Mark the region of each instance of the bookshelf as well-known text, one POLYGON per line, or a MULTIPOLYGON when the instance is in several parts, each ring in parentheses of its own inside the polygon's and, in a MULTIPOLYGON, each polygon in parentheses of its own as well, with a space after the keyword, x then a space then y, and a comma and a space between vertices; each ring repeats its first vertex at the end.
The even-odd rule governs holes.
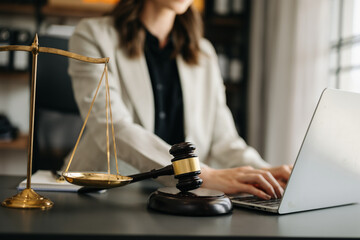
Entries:
POLYGON ((100 16, 107 12, 109 8, 82 8, 80 7, 74 8, 69 5, 56 5, 50 4, 38 5, 27 3, 0 3, 0 13, 10 15, 15 15, 13 14, 20 15, 18 14, 25 15, 34 15, 38 12, 42 17, 46 16, 63 17, 74 17, 78 18, 87 17, 93 17, 100 16))
POLYGON ((30 78, 30 73, 27 71, 21 72, 23 71, 12 71, 8 70, 4 71, 5 70, 0 70, 0 81, 14 81, 19 82, 28 83, 28 82, 30 78))
POLYGON ((0 150, 26 150, 28 146, 28 135, 24 134, 22 134, 15 139, 16 140, 10 141, 0 141, 0 150))
POLYGON ((9 3, 11 2, 9 1, 6 3, 0 3, 0 13, 5 14, 9 14, 7 15, 14 14, 20 14, 33 15, 35 12, 36 7, 32 4, 9 3))
POLYGON ((227 103, 233 115, 238 132, 246 140, 247 119, 246 116, 247 115, 248 79, 250 22, 251 0, 205 0, 204 23, 205 37, 213 44, 218 55, 220 68, 226 88, 227 103))

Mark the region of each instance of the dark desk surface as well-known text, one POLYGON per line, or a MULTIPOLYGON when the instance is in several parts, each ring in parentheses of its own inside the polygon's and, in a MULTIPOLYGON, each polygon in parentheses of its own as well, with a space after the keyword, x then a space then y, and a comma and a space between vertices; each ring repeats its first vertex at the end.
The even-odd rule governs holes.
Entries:
MULTIPOLYGON (((113 189, 101 194, 81 195, 74 193, 38 192, 42 195, 49 198, 54 202, 54 206, 49 211, 14 209, 0 207, 0 239, 65 239, 109 239, 113 238, 130 239, 143 239, 147 238, 160 239, 193 239, 197 238, 201 239, 253 237, 270 238, 288 237, 355 238, 360 238, 360 204, 279 216, 236 208, 230 215, 214 217, 190 217, 167 215, 147 210, 147 199, 150 193, 155 190, 157 185, 151 181, 147 182, 135 183, 121 188, 113 189)), ((0 202, 16 193, 15 187, 24 178, 0 176, 0 202)))

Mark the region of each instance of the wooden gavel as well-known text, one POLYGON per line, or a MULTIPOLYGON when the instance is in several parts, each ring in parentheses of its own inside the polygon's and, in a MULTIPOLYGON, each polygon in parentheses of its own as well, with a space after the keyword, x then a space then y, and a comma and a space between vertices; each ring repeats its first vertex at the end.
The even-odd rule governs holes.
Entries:
MULTIPOLYGON (((174 157, 171 161, 173 163, 160 169, 154 169, 148 172, 141 173, 128 176, 133 179, 129 182, 132 183, 152 178, 156 178, 160 176, 170 175, 174 175, 175 178, 179 180, 176 186, 181 192, 184 192, 199 188, 202 183, 202 179, 198 176, 201 172, 199 160, 197 156, 194 152, 196 148, 195 145, 189 142, 185 142, 173 145, 169 151, 174 157)), ((78 190, 79 193, 88 193, 101 190, 103 188, 89 187, 83 187, 78 190)))

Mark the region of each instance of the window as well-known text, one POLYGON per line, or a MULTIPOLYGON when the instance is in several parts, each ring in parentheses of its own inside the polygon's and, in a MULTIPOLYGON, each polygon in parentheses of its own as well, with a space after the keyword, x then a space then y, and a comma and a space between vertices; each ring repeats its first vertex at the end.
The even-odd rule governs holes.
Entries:
POLYGON ((360 13, 360 0, 332 0, 331 39, 330 70, 330 86, 336 88, 347 90, 360 92, 360 13))

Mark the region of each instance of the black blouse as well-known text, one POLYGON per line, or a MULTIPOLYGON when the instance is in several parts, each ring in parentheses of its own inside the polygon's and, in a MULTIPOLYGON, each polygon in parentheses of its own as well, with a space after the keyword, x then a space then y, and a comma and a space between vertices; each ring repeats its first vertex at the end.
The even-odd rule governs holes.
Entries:
POLYGON ((144 47, 145 56, 151 80, 153 90, 155 109, 155 134, 171 145, 182 142, 185 140, 184 133, 183 106, 182 91, 175 57, 171 56, 174 48, 171 37, 165 47, 160 48, 158 39, 146 30, 145 49, 144 47))

